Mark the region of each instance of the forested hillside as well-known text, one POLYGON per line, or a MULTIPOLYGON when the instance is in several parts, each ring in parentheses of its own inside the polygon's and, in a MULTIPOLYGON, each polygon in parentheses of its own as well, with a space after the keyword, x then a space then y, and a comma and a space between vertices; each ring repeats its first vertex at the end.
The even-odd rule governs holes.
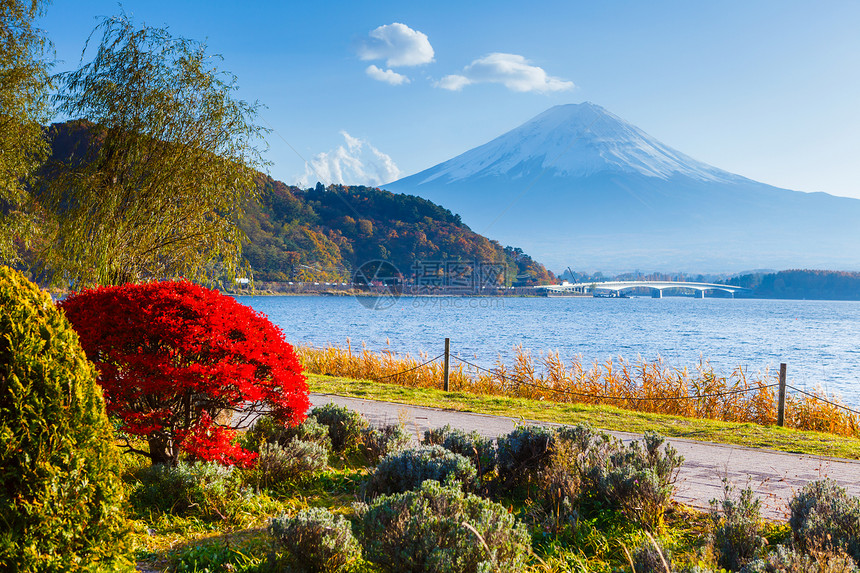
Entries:
POLYGON ((755 273, 743 275, 729 280, 727 283, 752 289, 753 296, 762 298, 801 299, 834 300, 860 300, 860 273, 856 272, 816 270, 787 270, 774 273, 755 273))
MULTIPOLYGON (((421 198, 362 186, 321 185, 308 189, 293 187, 261 174, 257 177, 259 197, 245 206, 238 223, 247 236, 242 249, 257 281, 348 281, 358 266, 371 260, 386 260, 396 266, 407 279, 413 275, 416 263, 438 262, 491 263, 507 265, 506 284, 536 284, 554 280, 553 275, 519 248, 505 247, 472 231, 462 223, 459 216, 440 206, 421 198)), ((88 139, 93 137, 93 125, 86 121, 72 121, 53 125, 49 130, 53 162, 80 162, 88 139)))
POLYGON ((392 262, 407 278, 413 274, 416 263, 452 261, 507 264, 508 284, 515 282, 535 284, 552 280, 552 276, 545 268, 519 249, 503 246, 472 231, 462 223, 459 216, 440 206, 415 196, 398 194, 370 187, 333 185, 302 189, 266 177, 261 179, 260 199, 248 205, 240 224, 248 237, 244 252, 258 280, 277 281, 345 280, 364 262, 380 259, 392 262))

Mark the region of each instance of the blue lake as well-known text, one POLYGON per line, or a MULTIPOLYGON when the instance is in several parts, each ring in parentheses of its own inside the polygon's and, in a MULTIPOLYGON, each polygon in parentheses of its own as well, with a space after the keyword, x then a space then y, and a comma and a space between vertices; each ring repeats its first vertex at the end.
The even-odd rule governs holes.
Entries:
POLYGON ((438 355, 442 352, 445 336, 451 338, 451 352, 482 366, 490 366, 500 357, 509 364, 517 344, 536 355, 548 351, 559 351, 563 360, 578 357, 589 363, 618 357, 653 360, 661 356, 670 367, 693 367, 703 358, 725 375, 740 365, 754 374, 767 368, 776 373, 780 362, 788 363, 788 383, 801 388, 821 388, 853 407, 860 407, 860 302, 800 301, 711 298, 701 299, 674 297, 659 299, 636 297, 627 299, 553 298, 402 297, 384 311, 371 309, 352 297, 306 296, 240 296, 238 300, 264 313, 283 330, 288 341, 298 344, 344 346, 349 338, 354 348, 365 346, 372 351, 390 349, 397 353, 438 355))

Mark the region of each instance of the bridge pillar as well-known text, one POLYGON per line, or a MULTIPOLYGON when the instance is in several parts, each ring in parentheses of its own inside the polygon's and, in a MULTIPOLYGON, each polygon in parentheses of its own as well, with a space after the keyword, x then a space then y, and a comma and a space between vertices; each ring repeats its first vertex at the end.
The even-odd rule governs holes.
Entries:
POLYGON ((696 290, 695 293, 695 298, 705 298, 705 291, 703 290, 696 290))
POLYGON ((652 289, 652 298, 662 298, 663 294, 661 289, 652 289))

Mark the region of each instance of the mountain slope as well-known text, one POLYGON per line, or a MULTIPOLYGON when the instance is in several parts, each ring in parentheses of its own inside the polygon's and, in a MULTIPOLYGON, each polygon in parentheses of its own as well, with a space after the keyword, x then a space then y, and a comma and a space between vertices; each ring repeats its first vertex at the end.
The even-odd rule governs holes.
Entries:
POLYGON ((768 186, 702 163, 660 142, 601 107, 588 103, 556 106, 494 140, 419 173, 384 186, 388 189, 415 194, 447 206, 478 232, 507 243, 517 244, 553 268, 573 267, 618 270, 641 268, 664 270, 733 271, 754 267, 819 267, 860 268, 860 201, 818 193, 802 193, 768 186))

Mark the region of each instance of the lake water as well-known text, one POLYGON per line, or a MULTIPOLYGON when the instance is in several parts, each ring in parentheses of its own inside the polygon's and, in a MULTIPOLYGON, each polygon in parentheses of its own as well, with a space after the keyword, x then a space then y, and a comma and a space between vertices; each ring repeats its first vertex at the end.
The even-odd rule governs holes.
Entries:
POLYGON ((753 374, 768 368, 777 373, 780 361, 788 363, 788 383, 800 388, 821 388, 853 407, 860 407, 860 302, 800 301, 711 298, 701 299, 673 297, 658 299, 635 297, 627 299, 560 298, 403 297, 384 311, 368 308, 353 297, 311 296, 238 297, 240 301, 269 316, 291 343, 320 346, 331 345, 344 346, 349 338, 355 348, 365 347, 376 351, 388 348, 398 353, 439 355, 443 350, 445 337, 451 338, 451 352, 485 367, 492 365, 499 356, 508 364, 517 344, 534 354, 557 349, 565 360, 579 356, 587 363, 618 357, 653 360, 661 356, 670 367, 694 367, 702 357, 725 375, 740 365, 753 374))

